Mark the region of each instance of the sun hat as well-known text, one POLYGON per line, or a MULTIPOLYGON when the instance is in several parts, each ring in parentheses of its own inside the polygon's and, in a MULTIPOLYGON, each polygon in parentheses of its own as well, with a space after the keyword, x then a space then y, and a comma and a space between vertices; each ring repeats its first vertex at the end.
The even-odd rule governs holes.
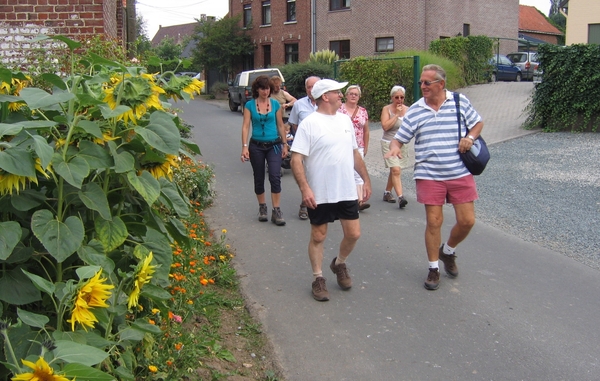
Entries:
POLYGON ((339 82, 329 79, 321 79, 315 83, 311 91, 312 98, 316 100, 321 97, 325 93, 330 91, 339 90, 345 87, 349 82, 339 82))

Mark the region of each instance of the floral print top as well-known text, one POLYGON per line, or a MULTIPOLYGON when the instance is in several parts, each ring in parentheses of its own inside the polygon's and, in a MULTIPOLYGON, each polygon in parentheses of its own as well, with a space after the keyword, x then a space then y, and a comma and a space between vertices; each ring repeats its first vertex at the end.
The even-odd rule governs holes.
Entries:
POLYGON ((368 113, 366 109, 362 106, 358 106, 358 110, 353 119, 352 114, 348 112, 348 111, 343 103, 337 112, 339 112, 347 115, 351 118, 355 133, 357 143, 359 148, 364 148, 365 144, 364 139, 364 127, 368 120, 368 113))

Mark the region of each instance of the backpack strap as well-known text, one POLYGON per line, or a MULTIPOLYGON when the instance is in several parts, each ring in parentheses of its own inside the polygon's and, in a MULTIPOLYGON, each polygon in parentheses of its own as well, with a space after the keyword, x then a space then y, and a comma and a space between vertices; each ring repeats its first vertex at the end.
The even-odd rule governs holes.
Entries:
MULTIPOLYGON (((458 130, 458 137, 459 143, 462 138, 461 131, 461 122, 460 101, 460 93, 454 91, 453 95, 455 103, 456 109, 457 118, 458 130)), ((468 136, 469 130, 465 124, 465 126, 468 136)))

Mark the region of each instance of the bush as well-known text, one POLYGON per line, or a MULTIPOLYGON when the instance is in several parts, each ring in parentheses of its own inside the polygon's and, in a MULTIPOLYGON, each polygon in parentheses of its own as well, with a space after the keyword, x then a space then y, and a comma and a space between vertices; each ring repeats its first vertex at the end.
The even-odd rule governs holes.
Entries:
POLYGON ((218 97, 222 95, 224 93, 228 91, 228 84, 223 82, 215 82, 211 87, 209 93, 212 97, 218 97))
POLYGON ((537 84, 530 104, 527 110, 529 114, 525 124, 526 128, 542 127, 546 132, 563 131, 597 131, 600 124, 600 79, 597 68, 597 64, 600 59, 600 46, 596 44, 578 44, 565 47, 548 44, 543 44, 538 47, 538 57, 543 75, 542 82, 537 84))
POLYGON ((410 105, 422 95, 418 94, 415 98, 413 92, 413 59, 404 57, 420 56, 420 66, 418 70, 419 76, 423 66, 434 63, 443 67, 447 74, 447 88, 452 89, 464 86, 464 81, 456 64, 445 58, 434 55, 428 52, 410 50, 398 52, 376 58, 370 58, 360 57, 344 62, 340 65, 340 80, 347 81, 352 84, 357 84, 361 86, 362 92, 361 105, 367 109, 371 120, 378 121, 383 107, 389 103, 390 99, 389 92, 394 85, 399 84, 406 88, 405 104, 410 105))
POLYGON ((320 51, 313 53, 311 51, 308 62, 311 63, 319 63, 329 65, 333 65, 335 61, 339 60, 339 56, 335 52, 331 50, 320 50, 320 51))
POLYGON ((305 63, 297 63, 289 64, 279 68, 285 80, 285 84, 288 92, 297 98, 300 98, 306 96, 305 89, 305 78, 312 76, 317 76, 323 78, 333 78, 333 67, 334 66, 320 63, 307 62, 305 63))
POLYGON ((454 62, 462 73, 462 78, 467 85, 485 82, 486 71, 489 65, 489 61, 493 54, 493 40, 486 36, 470 36, 466 37, 457 37, 445 39, 440 39, 432 41, 430 45, 430 51, 434 54, 448 58, 454 62))

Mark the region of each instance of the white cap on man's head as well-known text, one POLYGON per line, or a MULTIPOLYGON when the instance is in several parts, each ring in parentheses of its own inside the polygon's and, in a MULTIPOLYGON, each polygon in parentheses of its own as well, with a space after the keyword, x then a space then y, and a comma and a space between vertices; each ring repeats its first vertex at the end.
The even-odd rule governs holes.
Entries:
POLYGON ((336 90, 340 90, 346 86, 349 82, 339 82, 329 79, 321 79, 315 83, 311 91, 312 98, 316 100, 321 97, 324 93, 336 90))

